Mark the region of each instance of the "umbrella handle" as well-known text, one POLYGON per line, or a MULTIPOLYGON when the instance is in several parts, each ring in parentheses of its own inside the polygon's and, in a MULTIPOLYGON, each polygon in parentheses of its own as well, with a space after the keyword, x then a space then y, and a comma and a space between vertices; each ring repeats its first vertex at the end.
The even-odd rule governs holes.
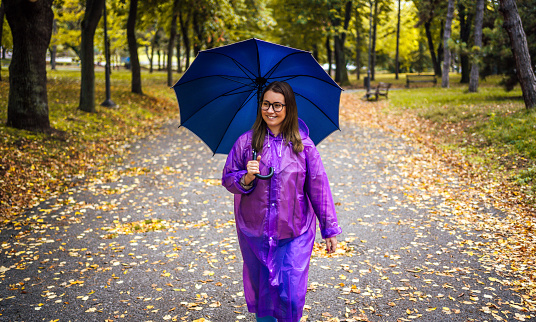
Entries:
MULTIPOLYGON (((270 167, 270 173, 267 175, 265 175, 255 174, 256 177, 260 179, 265 180, 269 179, 273 176, 274 172, 274 168, 272 167, 270 167)), ((255 150, 253 150, 253 160, 257 160, 257 151, 255 150)))

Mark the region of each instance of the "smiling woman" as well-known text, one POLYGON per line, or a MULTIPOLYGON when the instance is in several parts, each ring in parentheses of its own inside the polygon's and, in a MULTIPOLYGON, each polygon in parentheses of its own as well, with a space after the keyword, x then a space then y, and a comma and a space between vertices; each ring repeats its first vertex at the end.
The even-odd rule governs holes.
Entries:
POLYGON ((319 220, 322 236, 326 241, 327 252, 331 253, 335 251, 337 243, 336 235, 341 233, 337 218, 328 180, 317 150, 309 135, 308 127, 298 118, 298 110, 294 93, 290 85, 284 82, 272 82, 264 89, 257 113, 257 117, 252 129, 239 137, 229 154, 223 172, 222 183, 234 196, 235 219, 239 241, 244 262, 244 289, 248 310, 256 315, 257 321, 278 321, 297 322, 301 318, 307 290, 308 270, 316 232, 316 216, 319 220), (265 171, 269 166, 275 170, 270 180, 258 180, 255 175, 265 171), (254 149, 261 155, 255 160, 250 160, 254 149))

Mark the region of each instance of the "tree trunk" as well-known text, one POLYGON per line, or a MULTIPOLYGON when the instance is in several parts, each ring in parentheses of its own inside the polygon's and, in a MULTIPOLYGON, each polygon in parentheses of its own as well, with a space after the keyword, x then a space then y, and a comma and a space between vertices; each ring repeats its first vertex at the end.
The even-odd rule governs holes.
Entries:
POLYGON ((437 59, 433 42, 433 40, 430 28, 431 28, 431 20, 429 20, 424 24, 425 28, 425 31, 428 42, 428 46, 432 61, 432 62, 434 69, 434 73, 436 76, 440 76, 440 73, 437 72, 437 67, 436 69, 437 63, 437 59))
POLYGON ((185 69, 186 71, 189 67, 190 63, 190 41, 188 33, 189 26, 190 14, 188 11, 186 14, 186 19, 183 18, 182 12, 180 13, 179 14, 179 20, 183 42, 185 49, 184 48, 185 56, 185 69))
POLYGON ((504 27, 508 33, 510 38, 512 50, 516 63, 516 73, 520 83, 526 108, 531 109, 536 107, 536 78, 531 64, 531 60, 528 48, 526 37, 518 11, 515 0, 500 0, 500 11, 504 17, 504 27))
MULTIPOLYGON (((458 7, 459 16, 460 24, 460 39, 463 43, 468 44, 470 36, 471 23, 472 19, 472 15, 468 13, 465 6, 460 3, 458 7)), ((460 83, 468 83, 470 78, 470 64, 469 57, 467 53, 460 53, 461 77, 460 83)))
POLYGON ((176 50, 177 68, 177 73, 181 73, 182 72, 181 55, 181 39, 180 34, 177 34, 177 41, 176 50))
POLYGON ((175 44, 175 40, 177 32, 177 20, 179 0, 174 0, 173 6, 173 10, 170 28, 170 34, 168 44, 168 52, 167 75, 167 85, 171 87, 173 84, 173 70, 172 65, 173 67, 172 61, 174 56, 173 52, 175 44))
POLYGON ((372 60, 372 29, 373 9, 373 5, 372 0, 369 0, 369 5, 370 9, 369 16, 369 31, 368 44, 367 75, 365 81, 365 86, 367 91, 371 90, 370 89, 371 66, 372 60))
POLYGON ((141 69, 138 56, 138 46, 135 33, 135 29, 137 17, 137 12, 138 0, 131 0, 130 4, 128 20, 127 21, 127 36, 131 67, 132 76, 131 85, 131 90, 133 93, 142 94, 141 69))
POLYGON ((398 80, 399 78, 399 50, 400 30, 400 25, 401 5, 401 0, 399 0, 398 2, 398 6, 397 25, 396 44, 395 66, 395 79, 398 80))
POLYGON ((202 24, 200 20, 199 14, 194 12, 193 17, 193 28, 196 34, 196 38, 194 38, 193 51, 194 49, 194 56, 197 56, 199 52, 201 49, 201 45, 203 38, 203 29, 202 24))
POLYGON ((13 51, 12 60, 9 67, 9 81, 10 85, 8 101, 8 111, 7 126, 34 131, 46 131, 50 130, 48 107, 46 67, 46 54, 52 33, 52 24, 54 16, 52 9, 52 0, 42 0, 38 2, 10 0, 3 0, 5 7, 5 15, 10 26, 13 39, 13 51))
MULTIPOLYGON (((54 70, 56 69, 56 63, 57 47, 58 46, 54 45, 50 48, 50 61, 51 69, 54 70)), ((57 34, 57 21, 55 18, 53 21, 53 34, 57 34)))
POLYGON ((442 78, 442 88, 449 88, 449 79, 450 63, 451 59, 450 50, 448 45, 448 41, 451 37, 453 14, 454 16, 454 4, 455 0, 449 0, 448 4, 447 15, 446 19, 444 32, 443 37, 444 49, 443 47, 444 53, 443 71, 442 78))
POLYGON ((81 68, 81 84, 79 109, 83 111, 92 113, 96 112, 95 103, 95 82, 94 59, 94 37, 96 28, 103 12, 105 0, 86 0, 86 9, 82 23, 80 54, 81 68))
MULTIPOLYGON (((476 9, 475 21, 474 40, 474 45, 481 49, 482 45, 482 34, 483 18, 484 12, 485 0, 477 0, 476 9)), ((478 60, 479 54, 473 61, 471 69, 469 87, 469 92, 478 92, 479 74, 479 65, 478 60)))
MULTIPOLYGON (((2 44, 3 31, 4 13, 5 12, 4 7, 4 3, 2 0, 0 3, 0 46, 2 49, 2 58, 0 59, 4 59, 3 52, 4 52, 4 48, 2 44)), ((2 81, 1 72, 0 73, 0 81, 2 81)), ((0 64, 1 65, 1 61, 0 64)), ((1 66, 0 67, 1 70, 1 66)))
MULTIPOLYGON (((437 64, 435 67, 435 71, 437 71, 439 77, 442 77, 441 63, 443 60, 443 42, 441 41, 439 41, 439 43, 437 51, 437 64)), ((444 31, 444 25, 443 21, 441 21, 440 38, 440 40, 443 39, 444 31)))
POLYGON ((352 1, 347 1, 345 5, 345 16, 343 26, 344 30, 342 33, 335 35, 334 39, 335 55, 336 62, 335 81, 344 86, 350 84, 347 71, 346 64, 346 59, 344 49, 346 36, 346 32, 348 28, 352 10, 352 1))
POLYGON ((370 81, 376 80, 375 79, 375 75, 376 53, 376 47, 377 31, 378 9, 378 0, 376 0, 374 4, 374 13, 373 22, 372 37, 371 62, 371 76, 370 81))
POLYGON ((361 53, 360 49, 361 41, 361 32, 360 34, 361 28, 360 30, 361 25, 361 21, 358 9, 356 8, 355 26, 356 32, 356 54, 355 59, 356 73, 356 77, 359 82, 360 78, 360 70, 361 68, 360 63, 361 53))
POLYGON ((328 73, 331 78, 332 76, 332 52, 330 42, 330 38, 329 34, 326 38, 326 49, 328 65, 328 73))

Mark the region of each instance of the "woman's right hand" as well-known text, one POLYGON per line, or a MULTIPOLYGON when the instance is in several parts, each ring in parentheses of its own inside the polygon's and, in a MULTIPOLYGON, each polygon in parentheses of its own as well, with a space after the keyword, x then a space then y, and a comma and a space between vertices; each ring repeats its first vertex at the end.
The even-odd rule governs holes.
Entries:
POLYGON ((258 155, 257 160, 252 160, 248 161, 247 166, 247 173, 245 176, 245 184, 248 185, 255 179, 255 174, 260 174, 260 170, 259 168, 261 157, 262 156, 258 155))

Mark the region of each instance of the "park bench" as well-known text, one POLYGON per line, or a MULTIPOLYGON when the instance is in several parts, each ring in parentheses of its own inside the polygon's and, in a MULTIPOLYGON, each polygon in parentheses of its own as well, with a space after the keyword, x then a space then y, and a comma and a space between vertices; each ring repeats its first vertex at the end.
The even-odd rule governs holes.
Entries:
POLYGON ((367 100, 371 97, 375 95, 375 100, 378 100, 379 96, 384 96, 388 99, 388 92, 391 85, 391 83, 389 83, 379 82, 377 86, 368 90, 365 96, 367 100))
POLYGON ((430 82, 436 84, 437 84, 437 79, 435 75, 423 75, 419 74, 417 75, 406 75, 406 87, 408 88, 410 87, 410 83, 417 83, 430 82))

